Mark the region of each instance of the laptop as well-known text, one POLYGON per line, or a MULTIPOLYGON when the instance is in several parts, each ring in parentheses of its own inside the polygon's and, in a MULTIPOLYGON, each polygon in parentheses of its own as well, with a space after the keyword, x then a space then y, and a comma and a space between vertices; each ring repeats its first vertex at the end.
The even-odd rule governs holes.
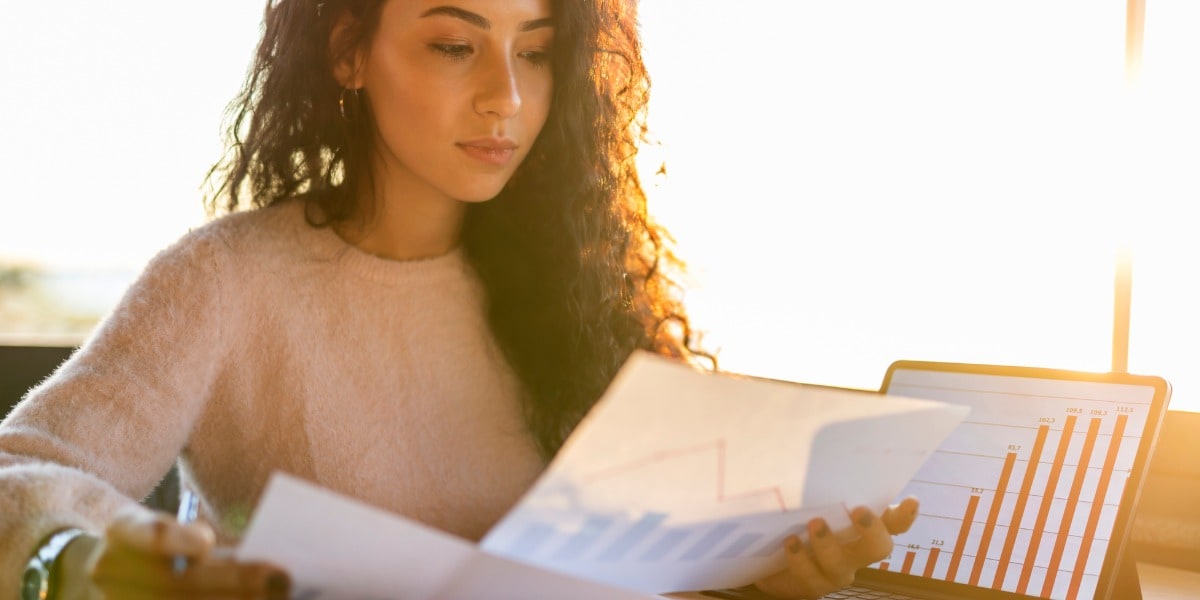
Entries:
MULTIPOLYGON (((900 496, 915 495, 921 502, 920 515, 910 531, 896 536, 891 556, 858 572, 854 587, 826 598, 1004 599, 1049 598, 1060 600, 1122 600, 1139 597, 1135 566, 1128 552, 1133 517, 1172 389, 1162 377, 992 365, 901 360, 889 366, 880 392, 968 405, 973 412, 924 465, 900 496)), ((704 593, 715 598, 759 599, 762 595, 743 589, 704 593)))

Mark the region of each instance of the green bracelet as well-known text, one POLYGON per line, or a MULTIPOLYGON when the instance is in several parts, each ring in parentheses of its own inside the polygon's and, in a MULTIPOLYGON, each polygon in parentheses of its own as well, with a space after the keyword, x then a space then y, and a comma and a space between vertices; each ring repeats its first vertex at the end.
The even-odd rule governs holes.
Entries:
POLYGON ((26 567, 22 582, 21 600, 55 600, 58 594, 60 573, 59 558, 69 543, 86 532, 77 528, 69 528, 54 532, 45 538, 31 558, 26 567))

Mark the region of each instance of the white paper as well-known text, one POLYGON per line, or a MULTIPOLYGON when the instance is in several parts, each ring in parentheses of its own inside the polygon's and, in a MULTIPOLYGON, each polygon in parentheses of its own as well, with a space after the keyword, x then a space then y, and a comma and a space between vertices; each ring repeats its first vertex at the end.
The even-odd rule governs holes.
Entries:
POLYGON ((805 538, 805 522, 823 516, 840 535, 850 535, 849 511, 860 504, 881 512, 892 501, 926 459, 967 414, 967 409, 942 403, 701 372, 655 355, 636 353, 530 492, 482 541, 483 549, 551 569, 654 593, 742 586, 784 567, 783 540, 791 532, 805 538))
POLYGON ((942 441, 967 416, 966 408, 942 403, 703 372, 648 353, 636 352, 531 490, 478 545, 279 474, 272 478, 237 554, 244 560, 267 560, 288 569, 298 587, 297 598, 535 598, 648 598, 652 594, 743 586, 784 567, 783 540, 792 533, 805 538, 805 524, 814 517, 823 517, 840 537, 853 535, 848 512, 861 504, 882 512, 942 441))
POLYGON ((517 599, 644 600, 652 596, 549 571, 483 552, 470 542, 342 496, 286 474, 276 473, 271 479, 236 555, 237 559, 269 561, 289 571, 293 581, 293 598, 298 600, 467 599, 478 598, 517 599))

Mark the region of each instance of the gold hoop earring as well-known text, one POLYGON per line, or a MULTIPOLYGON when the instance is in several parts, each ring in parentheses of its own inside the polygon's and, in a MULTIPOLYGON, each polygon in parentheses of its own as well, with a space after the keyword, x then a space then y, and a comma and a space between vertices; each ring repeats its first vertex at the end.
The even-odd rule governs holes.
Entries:
POLYGON ((355 112, 358 108, 359 102, 359 88, 350 89, 344 87, 339 96, 338 104, 340 114, 344 121, 353 123, 355 112), (354 106, 350 114, 347 113, 346 102, 346 96, 347 92, 353 92, 353 102, 354 106))

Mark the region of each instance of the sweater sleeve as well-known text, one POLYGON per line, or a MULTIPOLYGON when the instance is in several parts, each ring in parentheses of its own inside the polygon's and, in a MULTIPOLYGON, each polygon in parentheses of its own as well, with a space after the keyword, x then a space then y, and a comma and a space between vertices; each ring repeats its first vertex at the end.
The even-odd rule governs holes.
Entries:
POLYGON ((117 510, 134 506, 151 491, 183 449, 204 406, 223 355, 222 300, 219 276, 225 245, 211 228, 200 228, 153 258, 113 311, 74 354, 47 379, 29 392, 0 425, 0 599, 17 598, 21 573, 37 542, 56 529, 73 526, 100 533, 117 510))

